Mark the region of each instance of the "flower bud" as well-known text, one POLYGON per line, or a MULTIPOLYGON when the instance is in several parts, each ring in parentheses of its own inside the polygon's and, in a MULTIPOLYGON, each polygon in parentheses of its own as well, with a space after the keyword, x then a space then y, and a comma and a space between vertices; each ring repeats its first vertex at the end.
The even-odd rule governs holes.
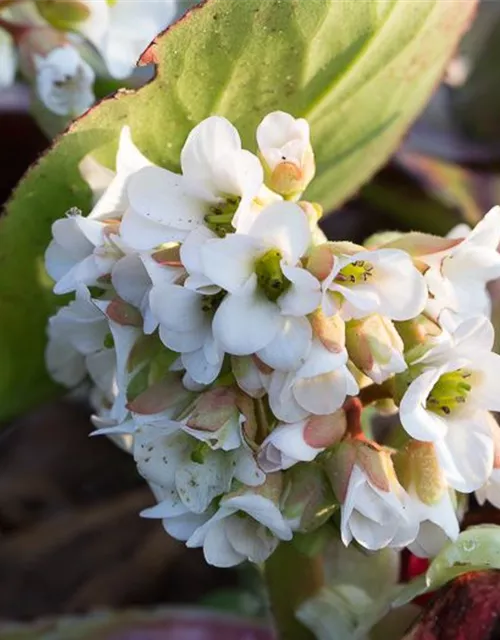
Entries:
POLYGON ((374 550, 388 546, 403 547, 416 537, 417 525, 411 518, 406 508, 408 496, 397 479, 389 451, 380 447, 374 443, 359 439, 345 440, 333 455, 329 457, 325 463, 325 470, 336 496, 341 503, 341 538, 345 545, 349 544, 353 538, 366 548, 374 550))
POLYGON ((295 465, 285 476, 286 480, 284 492, 283 509, 283 515, 291 522, 294 530, 304 533, 314 531, 327 521, 338 507, 338 503, 333 494, 322 467, 317 463, 295 465))
POLYGON ((85 3, 78 0, 35 0, 35 4, 36 8, 44 20, 56 29, 60 31, 69 31, 73 30, 81 23, 88 19, 91 13, 90 9, 85 3))
POLYGON ((346 337, 345 332, 345 323, 338 314, 328 318, 321 309, 316 309, 309 317, 314 334, 320 341, 325 348, 332 353, 341 353, 345 348, 346 337))
POLYGON ((379 385, 393 374, 402 372, 407 368, 403 355, 404 345, 392 322, 388 319, 378 314, 373 314, 363 319, 350 321, 346 326, 346 345, 350 358, 357 368, 379 385))
POLYGON ((314 176, 315 170, 314 156, 309 137, 309 124, 303 119, 296 119, 289 114, 277 111, 267 115, 257 129, 257 140, 259 148, 259 155, 264 166, 267 186, 274 191, 289 199, 295 198, 303 192, 314 176))
POLYGON ((440 327, 427 316, 421 314, 414 319, 400 322, 395 322, 395 326, 404 344, 405 352, 425 344, 429 338, 437 336, 441 333, 440 327))
POLYGON ((332 414, 326 415, 314 415, 304 420, 294 423, 280 423, 269 435, 262 444, 258 459, 260 467, 267 473, 289 468, 300 461, 312 461, 316 456, 327 448, 332 446, 341 440, 345 433, 348 424, 344 410, 339 410, 332 414))
POLYGON ((436 504, 440 501, 446 489, 446 484, 439 463, 433 443, 411 440, 405 446, 394 458, 394 462, 398 478, 404 488, 408 491, 413 491, 421 502, 429 506, 436 504))
POLYGON ((201 394, 196 400, 193 408, 186 419, 184 431, 196 438, 206 443, 213 449, 221 449, 228 451, 238 448, 242 442, 241 427, 242 417, 237 404, 237 393, 235 389, 228 387, 217 387, 201 394))

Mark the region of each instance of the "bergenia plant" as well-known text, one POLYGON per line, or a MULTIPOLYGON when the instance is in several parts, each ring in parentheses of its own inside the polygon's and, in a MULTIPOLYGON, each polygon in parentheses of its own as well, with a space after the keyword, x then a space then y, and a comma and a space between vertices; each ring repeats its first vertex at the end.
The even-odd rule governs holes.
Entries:
MULTIPOLYGON (((473 529, 460 533, 469 499, 500 505, 500 430, 491 412, 500 411, 500 356, 495 353, 488 283, 500 277, 500 207, 493 207, 474 228, 459 226, 445 235, 389 230, 355 243, 345 238, 327 239, 320 225, 322 218, 355 192, 387 158, 438 80, 475 6, 472 0, 461 2, 461 9, 432 0, 397 0, 389 10, 386 2, 347 0, 207 0, 162 35, 141 55, 140 48, 173 17, 172 3, 154 2, 139 43, 131 1, 62 3, 38 0, 35 29, 49 29, 65 42, 33 57, 38 96, 55 110, 84 109, 92 102, 93 67, 74 48, 75 39, 88 38, 114 77, 127 77, 136 58, 157 64, 153 80, 136 91, 122 91, 82 116, 27 175, 11 201, 0 235, 0 265, 19 287, 0 281, 6 312, 0 317, 1 353, 10 368, 0 384, 5 417, 55 391, 57 385, 86 394, 93 408, 91 435, 109 438, 131 454, 138 472, 151 487, 152 505, 140 513, 219 568, 249 562, 263 569, 277 628, 282 639, 359 640, 422 592, 434 590, 469 567, 498 567, 498 529, 473 529), (430 563, 424 576, 404 587, 400 584, 399 561, 410 553, 430 563), (71 4, 71 29, 53 30, 55 21, 71 4), (130 48, 117 44, 114 34, 130 37, 130 48), (114 14, 133 20, 114 27, 114 14)), ((9 17, 22 6, 9 3, 9 17)))
POLYGON ((191 130, 181 152, 179 174, 154 165, 136 145, 127 126, 122 131, 114 175, 88 157, 81 167, 89 183, 102 185, 90 212, 73 209, 54 223, 44 262, 59 294, 75 293, 75 299, 49 319, 46 364, 55 380, 70 387, 90 379, 96 434, 120 436, 158 501, 140 515, 161 520, 166 531, 191 547, 202 547, 206 561, 219 567, 266 562, 281 542, 290 542, 297 533, 312 535, 321 528, 347 545, 356 544, 368 551, 409 548, 416 556, 433 556, 460 534, 459 492, 500 503, 498 476, 500 431, 490 412, 499 410, 500 356, 492 352, 494 333, 489 317, 487 282, 500 276, 500 206, 493 209, 464 237, 439 238, 420 233, 392 234, 389 242, 368 242, 370 249, 345 241, 327 241, 319 227, 321 205, 304 200, 302 194, 314 176, 315 164, 307 120, 273 111, 256 128, 257 156, 242 147, 238 131, 227 119, 212 115, 191 130), (381 401, 399 413, 399 426, 375 433, 362 428, 362 410, 381 401), (305 469, 309 494, 305 510, 302 497, 305 469))

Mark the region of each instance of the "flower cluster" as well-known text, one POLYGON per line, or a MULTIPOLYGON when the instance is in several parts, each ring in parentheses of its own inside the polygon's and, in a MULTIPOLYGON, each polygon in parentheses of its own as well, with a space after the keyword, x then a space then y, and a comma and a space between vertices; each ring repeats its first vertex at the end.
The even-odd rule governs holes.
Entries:
POLYGON ((79 115, 95 102, 94 85, 97 77, 108 77, 123 80, 131 76, 139 57, 148 44, 185 9, 195 2, 181 3, 176 0, 158 0, 147 2, 135 0, 8 0, 0 11, 0 89, 12 85, 18 68, 35 89, 38 100, 49 110, 57 115, 73 117, 79 115))
POLYGON ((346 545, 353 539, 368 549, 406 547, 421 555, 433 555, 446 540, 458 536, 460 507, 456 493, 472 493, 500 504, 498 428, 489 411, 500 409, 500 396, 494 388, 500 374, 500 356, 494 354, 486 282, 500 276, 500 208, 494 208, 474 230, 457 230, 446 239, 419 233, 386 233, 369 238, 365 246, 327 241, 318 225, 322 207, 300 198, 316 172, 307 122, 282 112, 269 113, 256 129, 257 155, 243 149, 238 131, 224 118, 212 116, 192 129, 182 149, 179 174, 154 165, 134 146, 129 128, 123 128, 114 173, 87 157, 80 168, 95 194, 95 204, 88 217, 74 209, 53 225, 53 239, 46 253, 46 266, 57 294, 75 293, 75 299, 49 320, 47 366, 54 379, 70 387, 90 378, 96 433, 122 439, 158 501, 141 515, 162 520, 165 530, 191 547, 203 547, 207 562, 220 566, 264 561, 281 541, 334 524, 346 545), (376 431, 362 411, 368 404, 382 413, 399 411, 399 419, 376 431))

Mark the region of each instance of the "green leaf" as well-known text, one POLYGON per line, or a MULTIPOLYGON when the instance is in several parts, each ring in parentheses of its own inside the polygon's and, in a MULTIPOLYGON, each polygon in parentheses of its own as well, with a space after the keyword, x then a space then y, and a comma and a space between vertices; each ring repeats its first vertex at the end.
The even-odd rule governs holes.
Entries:
POLYGON ((88 212, 91 195, 78 174, 77 165, 86 154, 99 148, 99 158, 112 166, 120 128, 129 123, 135 142, 153 161, 170 169, 179 170, 179 153, 191 127, 212 113, 226 116, 240 129, 245 147, 255 149, 255 127, 267 112, 281 109, 309 119, 317 161, 317 177, 307 196, 333 209, 360 187, 388 157, 431 93, 474 10, 476 0, 463 0, 458 11, 456 3, 426 0, 207 0, 160 36, 147 54, 158 62, 156 79, 136 92, 123 92, 105 101, 77 122, 27 174, 8 205, 7 214, 0 227, 0 417, 7 418, 56 391, 44 372, 45 323, 56 304, 43 268, 43 252, 49 241, 51 223, 74 205, 88 212))
POLYGON ((392 603, 393 608, 403 606, 418 596, 436 590, 455 578, 471 571, 493 569, 500 569, 500 527, 493 525, 482 525, 469 528, 461 533, 457 540, 446 545, 432 561, 425 575, 419 576, 400 589, 392 603))

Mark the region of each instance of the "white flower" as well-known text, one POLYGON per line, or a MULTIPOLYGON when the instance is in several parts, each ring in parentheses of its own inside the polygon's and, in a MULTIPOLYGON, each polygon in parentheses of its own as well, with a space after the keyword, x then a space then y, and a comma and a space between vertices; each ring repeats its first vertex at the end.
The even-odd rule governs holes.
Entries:
POLYGON ((318 339, 314 339, 308 356, 305 362, 298 370, 286 373, 277 371, 271 374, 268 389, 270 406, 275 416, 286 422, 298 422, 308 417, 310 413, 321 415, 325 415, 333 413, 342 406, 347 395, 357 395, 359 388, 354 378, 346 366, 348 355, 345 349, 338 352, 329 351, 318 339))
POLYGON ((167 282, 175 282, 185 271, 180 267, 161 262, 169 249, 152 255, 145 253, 139 254, 133 253, 123 256, 113 267, 111 275, 112 284, 120 298, 137 308, 141 312, 145 334, 151 334, 157 329, 158 321, 152 311, 150 301, 150 294, 156 284, 167 282))
POLYGON ((93 86, 95 75, 93 70, 81 57, 77 50, 69 44, 52 50, 46 57, 35 55, 35 64, 37 72, 36 84, 38 95, 45 106, 58 115, 75 117, 86 111, 95 101, 93 86))
POLYGON ((450 490, 445 490, 440 500, 435 504, 429 505, 424 503, 410 490, 410 496, 409 507, 413 516, 419 524, 419 529, 415 540, 408 545, 409 550, 419 557, 433 557, 437 555, 444 545, 458 537, 460 529, 450 490))
MULTIPOLYGON (((489 315, 491 303, 486 287, 487 282, 500 277, 500 255, 496 252, 500 239, 500 206, 490 210, 462 242, 447 251, 422 259, 431 266, 424 275, 433 298, 429 302, 428 309, 436 317, 444 309, 448 309, 463 318, 483 314, 489 315)), ((465 232, 462 226, 460 232, 465 232)))
POLYGON ((402 547, 414 540, 417 532, 417 526, 408 507, 408 498, 406 493, 396 480, 395 476, 391 477, 387 487, 380 488, 358 464, 354 464, 350 476, 344 501, 341 508, 341 538, 346 546, 354 539, 364 547, 371 550, 375 550, 387 547, 402 547))
POLYGON ((279 111, 268 114, 257 128, 257 139, 260 155, 263 160, 268 176, 267 182, 269 187, 278 193, 288 196, 295 196, 304 190, 312 179, 315 171, 314 156, 311 148, 309 126, 308 122, 304 118, 296 119, 289 114, 279 111))
POLYGON ((110 73, 114 78, 121 79, 131 75, 138 59, 149 43, 164 29, 172 22, 178 11, 178 4, 176 0, 155 0, 144 3, 137 0, 116 0, 111 3, 104 0, 89 0, 87 5, 91 13, 87 20, 76 27, 81 33, 91 40, 102 56, 110 73))
POLYGON ((221 501, 218 509, 211 519, 194 532, 187 542, 188 547, 203 547, 205 559, 210 564, 221 567, 230 567, 247 560, 258 563, 264 562, 274 551, 280 540, 291 541, 292 533, 290 526, 284 519, 274 501, 263 495, 247 490, 238 494, 225 496, 221 501))
POLYGON ((94 205, 89 217, 100 220, 105 220, 111 218, 115 220, 121 219, 128 206, 126 186, 131 175, 145 167, 152 166, 151 162, 145 157, 133 143, 130 128, 126 125, 121 130, 116 160, 116 171, 114 172, 101 165, 90 155, 85 157, 78 167, 83 178, 89 185, 93 192, 94 198, 94 205))
POLYGON ((61 309, 49 319, 48 328, 49 341, 45 353, 47 369, 52 377, 59 383, 69 387, 73 386, 82 380, 88 371, 94 381, 104 392, 108 392, 111 385, 110 381, 114 375, 116 368, 116 357, 113 349, 106 346, 110 326, 107 318, 90 297, 87 288, 81 287, 77 290, 76 299, 61 309))
POLYGON ((157 167, 146 168, 136 174, 128 185, 130 208, 124 217, 121 227, 121 234, 127 242, 138 250, 147 250, 166 242, 184 240, 190 231, 204 224, 216 230, 232 231, 240 224, 248 224, 248 218, 252 213, 252 202, 259 192, 263 182, 263 170, 257 157, 242 148, 238 131, 224 118, 213 116, 203 121, 190 132, 181 154, 182 175, 157 167))
POLYGON ((439 459, 449 485, 458 491, 468 492, 478 489, 485 483, 491 472, 493 463, 494 443, 490 425, 489 410, 500 410, 500 397, 497 390, 500 371, 500 356, 491 352, 493 337, 492 327, 486 318, 472 318, 461 323, 452 335, 441 340, 413 365, 420 373, 409 385, 400 402, 400 419, 405 430, 417 440, 434 442, 439 459))
POLYGON ((14 42, 9 33, 3 29, 0 28, 0 88, 8 88, 13 82, 15 77, 17 64, 17 59, 14 42))
POLYGON ((344 411, 338 411, 332 415, 314 416, 293 424, 279 423, 262 443, 258 456, 259 466, 267 473, 288 469, 299 461, 310 462, 320 453, 340 440, 344 434, 346 427, 346 420, 344 411))
POLYGON ((487 481, 483 486, 476 490, 475 494, 478 502, 482 505, 487 501, 500 510, 500 468, 493 468, 492 472, 487 481))
POLYGON ((219 374, 223 363, 224 351, 212 332, 212 322, 213 314, 219 302, 219 294, 207 295, 176 284, 164 283, 152 286, 150 297, 150 304, 153 315, 159 323, 159 331, 162 342, 169 348, 181 354, 181 360, 184 367, 194 381, 200 384, 209 384, 215 380, 219 374))
POLYGON ((164 417, 167 411, 160 417, 151 416, 136 424, 133 436, 133 451, 138 470, 147 481, 163 488, 164 496, 162 503, 142 515, 157 518, 168 518, 172 510, 182 504, 184 508, 194 513, 200 514, 208 510, 214 498, 229 491, 233 478, 249 486, 259 486, 264 480, 264 474, 258 468, 250 452, 245 447, 228 452, 221 450, 213 450, 204 442, 194 438, 183 430, 183 424, 164 417))
POLYGON ((254 221, 246 234, 233 234, 221 239, 208 240, 201 248, 204 273, 210 280, 228 292, 217 309, 213 322, 214 336, 226 351, 234 355, 248 355, 256 352, 265 361, 277 366, 283 358, 289 367, 291 362, 297 367, 309 351, 312 330, 304 317, 318 306, 320 298, 319 284, 314 277, 297 264, 309 245, 310 233, 307 217, 297 205, 286 202, 280 202, 265 208, 254 221), (287 341, 285 334, 289 334, 291 339, 287 341), (267 347, 265 354, 259 352, 267 347))
POLYGON ((130 131, 127 127, 122 130, 117 158, 117 172, 114 178, 111 172, 103 172, 103 168, 87 158, 83 165, 83 173, 93 187, 102 193, 89 216, 85 218, 77 212, 69 211, 66 218, 56 220, 52 227, 53 239, 46 251, 45 258, 46 268, 50 276, 56 281, 53 292, 60 294, 74 291, 78 285, 101 286, 108 284, 102 279, 110 274, 115 264, 129 249, 119 237, 119 220, 126 207, 125 185, 132 172, 149 163, 133 144, 130 135, 130 131))
POLYGON ((402 321, 414 318, 423 310, 427 301, 427 288, 423 277, 414 265, 412 259, 406 252, 396 249, 379 249, 371 251, 360 251, 350 255, 344 254, 332 255, 333 268, 322 283, 324 293, 323 302, 323 310, 326 315, 332 315, 340 310, 343 319, 362 318, 375 312, 393 320, 402 321))
POLYGON ((140 515, 146 518, 161 518, 163 526, 166 532, 174 538, 183 541, 187 541, 195 531, 207 521, 211 516, 213 512, 210 508, 202 513, 195 513, 191 511, 179 500, 173 500, 171 490, 153 483, 149 481, 149 485, 155 496, 158 502, 157 506, 142 511, 140 515))

